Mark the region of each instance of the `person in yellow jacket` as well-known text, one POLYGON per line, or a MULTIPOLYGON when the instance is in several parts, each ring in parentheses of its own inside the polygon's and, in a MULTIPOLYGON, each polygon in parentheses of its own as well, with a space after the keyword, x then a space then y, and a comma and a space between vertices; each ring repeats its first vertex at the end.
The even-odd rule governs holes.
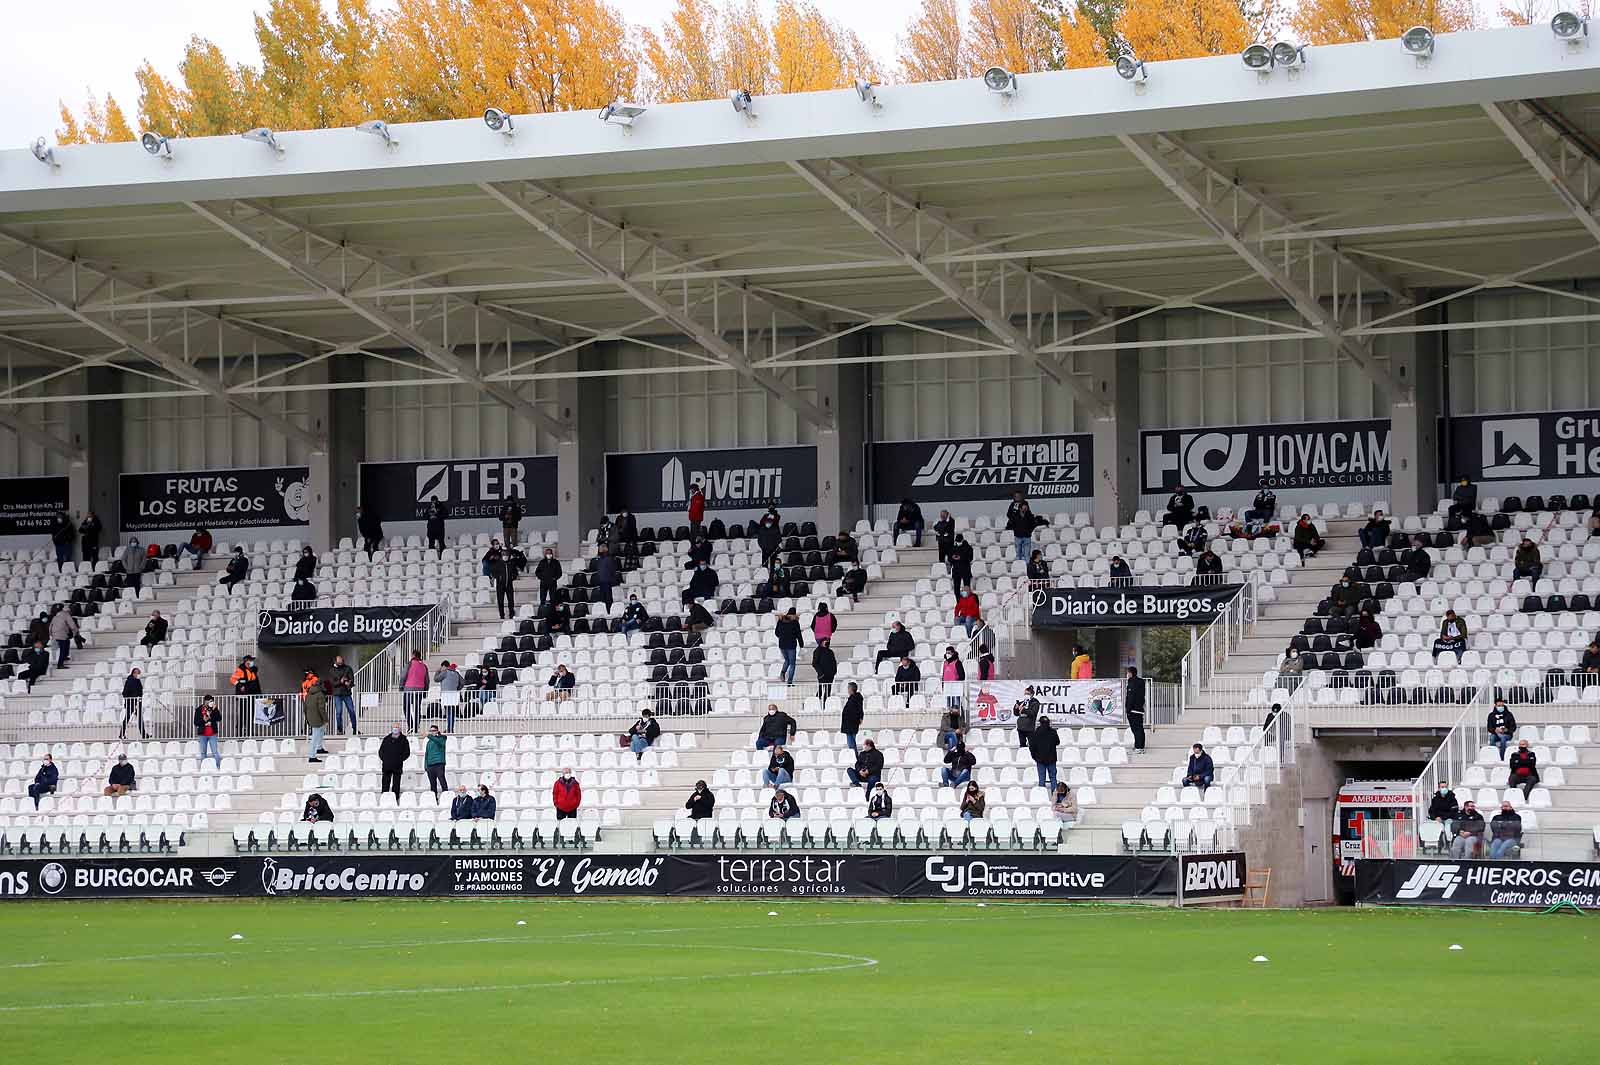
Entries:
POLYGON ((1071 663, 1070 672, 1071 680, 1087 680, 1093 678, 1092 665, 1090 657, 1084 648, 1080 645, 1074 645, 1073 652, 1074 656, 1071 663))

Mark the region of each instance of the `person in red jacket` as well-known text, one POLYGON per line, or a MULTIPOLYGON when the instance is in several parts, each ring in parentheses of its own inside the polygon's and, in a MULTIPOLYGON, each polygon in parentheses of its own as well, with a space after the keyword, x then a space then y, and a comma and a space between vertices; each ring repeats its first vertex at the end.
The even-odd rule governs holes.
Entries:
POLYGON ((687 508, 687 515, 692 536, 698 536, 702 531, 706 502, 704 492, 699 482, 693 482, 691 486, 690 495, 687 508))
POLYGON ((573 775, 570 766, 562 769, 561 775, 554 784, 552 790, 552 797, 557 819, 576 818, 582 797, 581 785, 573 775))

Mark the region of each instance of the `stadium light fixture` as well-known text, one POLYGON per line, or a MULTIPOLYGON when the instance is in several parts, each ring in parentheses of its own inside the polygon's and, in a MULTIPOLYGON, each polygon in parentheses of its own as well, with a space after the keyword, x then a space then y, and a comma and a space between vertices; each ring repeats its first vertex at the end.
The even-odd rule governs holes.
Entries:
POLYGON ((1272 49, 1261 43, 1255 43, 1246 47, 1241 54, 1241 61, 1246 68, 1261 73, 1269 73, 1274 62, 1272 49))
POLYGON ((1587 35, 1588 20, 1575 13, 1563 10, 1556 13, 1550 21, 1551 30, 1557 38, 1565 41, 1571 46, 1578 46, 1587 35))
POLYGON ((1010 96, 1016 94, 1018 90, 1017 76, 1003 67, 996 66, 987 69, 984 73, 983 80, 989 91, 1006 96, 1010 96))
POLYGON ((730 103, 735 111, 743 115, 748 119, 753 119, 757 117, 752 95, 748 89, 740 89, 730 90, 728 96, 730 103))
POLYGON ((59 166, 54 153, 54 148, 48 144, 44 137, 39 137, 29 146, 34 157, 40 162, 54 169, 59 166))
POLYGON ((1114 65, 1117 74, 1122 78, 1142 86, 1148 79, 1146 64, 1130 51, 1125 51, 1117 56, 1114 65))
POLYGON ((1306 46, 1285 40, 1281 40, 1272 45, 1271 50, 1273 65, 1288 68, 1304 65, 1306 61, 1306 46))
POLYGON ((499 133, 508 138, 514 136, 515 132, 514 123, 511 115, 504 110, 490 106, 483 112, 483 120, 488 129, 499 133))
POLYGON ((266 145, 279 155, 284 154, 284 148, 278 141, 273 130, 267 127, 258 127, 242 133, 241 137, 249 141, 266 145))
POLYGON ((631 128, 639 117, 647 111, 646 105, 615 101, 601 108, 598 115, 601 121, 631 128))
POLYGON ((153 156, 170 160, 172 156, 171 142, 167 137, 159 133, 151 131, 146 131, 140 134, 140 144, 147 153, 153 156))
POLYGON ((1419 61, 1425 61, 1431 58, 1435 47, 1435 34, 1429 27, 1419 25, 1409 29, 1401 36, 1401 44, 1405 51, 1415 57, 1419 61))
POLYGON ((876 85, 872 81, 858 78, 854 83, 858 97, 871 108, 875 110, 881 109, 883 105, 878 98, 876 85))
POLYGON ((362 122, 355 127, 360 131, 381 138, 388 148, 394 148, 399 142, 394 138, 391 128, 385 120, 375 119, 362 122))

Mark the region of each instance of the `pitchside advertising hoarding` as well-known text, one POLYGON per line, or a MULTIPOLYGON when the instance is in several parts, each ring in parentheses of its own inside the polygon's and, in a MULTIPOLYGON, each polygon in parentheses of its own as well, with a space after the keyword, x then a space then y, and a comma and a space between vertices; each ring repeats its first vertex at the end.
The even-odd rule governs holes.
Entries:
POLYGON ((1243 899, 1247 868, 1245 854, 1241 852, 1224 852, 1211 854, 1186 854, 1180 856, 1178 872, 1178 904, 1239 901, 1243 899))
POLYGON ((361 506, 377 515, 382 522, 425 522, 430 505, 436 502, 445 508, 447 521, 479 519, 498 522, 501 507, 509 500, 518 500, 529 517, 551 516, 557 513, 557 460, 552 456, 526 456, 520 457, 380 462, 362 463, 359 468, 361 506))
POLYGON ((890 505, 908 497, 919 501, 952 502, 1003 500, 1019 489, 1033 500, 1083 497, 1093 494, 1091 477, 1093 438, 1091 434, 1060 434, 1052 435, 877 443, 872 446, 874 503, 890 505))
POLYGON ((189 530, 202 525, 212 530, 304 526, 309 525, 313 494, 308 466, 293 466, 227 470, 124 474, 120 477, 120 527, 123 532, 189 530))
POLYGON ((698 482, 704 490, 708 515, 721 511, 761 510, 773 505, 780 508, 811 508, 817 505, 817 456, 814 446, 608 454, 606 458, 606 508, 613 514, 625 506, 637 514, 685 512, 693 485, 698 482))
POLYGON ((1534 861, 1440 860, 1362 860, 1356 861, 1356 897, 1362 904, 1385 904, 1506 908, 1547 907, 1568 903, 1587 909, 1600 906, 1600 863, 1534 861))
POLYGON ((1104 679, 1081 681, 1008 679, 983 681, 977 684, 971 720, 977 726, 1011 726, 1015 721, 1014 711, 1017 703, 1032 698, 1040 702, 1040 716, 1048 717, 1055 726, 1120 725, 1127 723, 1123 702, 1123 682, 1104 679))
POLYGON ((434 607, 432 603, 406 606, 380 606, 337 608, 316 608, 292 611, 263 610, 258 613, 257 646, 265 647, 309 646, 391 642, 411 627, 434 607))
POLYGON ((1171 856, 1016 854, 833 854, 510 855, 479 853, 471 855, 385 856, 374 855, 246 856, 213 859, 157 858, 67 858, 33 861, 0 861, 0 900, 117 897, 205 897, 342 898, 414 896, 679 896, 763 898, 836 897, 1054 899, 1173 898, 1177 892, 1177 861, 1171 856))
POLYGON ((62 476, 0 478, 0 537, 41 535, 48 531, 57 513, 66 512, 69 506, 69 478, 62 476))
POLYGON ((1169 492, 1180 483, 1194 493, 1219 492, 1252 493, 1264 487, 1279 491, 1299 489, 1330 489, 1391 484, 1390 423, 1386 418, 1322 422, 1142 431, 1143 490, 1148 493, 1169 492))
POLYGON ((1035 628, 1072 628, 1096 626, 1205 626, 1213 622, 1242 586, 1237 583, 1201 587, 1057 588, 1035 590, 1032 623, 1035 628))

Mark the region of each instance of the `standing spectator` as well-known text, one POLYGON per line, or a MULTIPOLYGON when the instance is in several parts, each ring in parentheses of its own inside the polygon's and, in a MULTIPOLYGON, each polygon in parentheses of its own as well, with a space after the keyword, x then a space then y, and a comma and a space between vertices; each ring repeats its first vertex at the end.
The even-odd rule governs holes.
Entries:
POLYGON ((358 506, 356 510, 356 526, 362 541, 362 548, 366 553, 370 562, 383 541, 383 531, 381 521, 377 514, 368 508, 358 506))
POLYGON ((819 602, 811 624, 811 630, 815 641, 821 641, 831 639, 837 629, 837 617, 829 609, 825 602, 819 602))
POLYGON ((540 561, 535 568, 534 575, 539 584, 539 605, 542 607, 555 598, 563 570, 559 561, 556 557, 554 548, 547 546, 540 561))
POLYGON ((1193 520, 1196 508, 1193 496, 1189 493, 1182 483, 1176 485, 1174 491, 1167 502, 1166 511, 1163 516, 1162 525, 1174 525, 1180 530, 1186 528, 1193 520))
POLYGON ((575 819, 582 801, 582 791, 580 783, 569 766, 562 769, 560 777, 552 785, 552 801, 556 811, 556 820, 575 819))
POLYGON ((446 538, 445 521, 448 515, 447 508, 438 499, 431 501, 425 513, 427 544, 428 548, 436 550, 436 558, 442 558, 446 538))
POLYGON ((1439 822, 1443 827, 1444 835, 1453 839, 1455 835, 1455 823, 1460 811, 1460 806, 1448 783, 1441 781, 1435 793, 1431 796, 1427 815, 1429 820, 1439 822))
POLYGON ((180 560, 186 554, 194 556, 194 563, 192 569, 198 571, 201 567, 204 560, 214 549, 214 539, 208 529, 201 525, 197 525, 187 544, 180 545, 178 556, 180 560))
POLYGON ((321 761, 320 755, 327 753, 323 745, 329 720, 328 713, 329 684, 313 677, 314 683, 303 695, 302 706, 305 723, 309 731, 308 748, 308 762, 317 763, 321 761))
POLYGON ((1038 526, 1048 524, 1047 520, 1033 513, 1025 500, 1018 504, 1015 512, 1008 521, 1007 526, 1014 536, 1016 557, 1016 561, 1026 561, 1033 550, 1033 532, 1038 526))
POLYGON ((147 649, 147 657, 153 654, 153 648, 166 640, 169 630, 169 623, 162 616, 159 610, 155 610, 147 623, 139 644, 147 649))
POLYGON ((425 741, 424 766, 430 789, 437 805, 441 793, 448 793, 449 789, 446 777, 447 747, 448 739, 434 723, 429 728, 425 741))
POLYGON ((71 561, 76 534, 73 524, 64 511, 58 511, 53 521, 50 532, 59 573, 63 570, 66 562, 71 561))
POLYGON ((905 705, 909 708, 911 697, 918 692, 922 678, 919 667, 910 657, 902 657, 895 673, 894 693, 904 697, 905 705))
POLYGON ((1205 586, 1221 584, 1224 579, 1224 573, 1221 558, 1208 546, 1198 558, 1196 563, 1195 576, 1192 583, 1196 586, 1205 586))
POLYGON ((1378 508, 1358 532, 1358 539, 1362 546, 1374 550, 1384 547, 1387 543, 1392 529, 1392 522, 1384 517, 1384 512, 1378 508))
POLYGON ((313 793, 308 798, 304 806, 301 821, 311 823, 330 823, 335 820, 330 805, 321 793, 313 793))
POLYGON ((892 816, 893 810, 893 803, 883 784, 879 782, 872 790, 868 799, 867 818, 875 820, 881 820, 892 816))
POLYGON ((691 576, 688 586, 682 597, 683 604, 687 605, 696 600, 715 599, 720 582, 717 573, 705 562, 698 562, 691 576))
POLYGON ((79 625, 65 604, 56 604, 49 625, 49 634, 56 647, 57 654, 55 666, 58 670, 67 668, 73 639, 79 635, 79 625))
POLYGON ((1441 625, 1439 636, 1434 642, 1432 648, 1432 658, 1436 663, 1440 654, 1446 652, 1453 652, 1459 657, 1466 650, 1469 633, 1465 622, 1458 617, 1453 609, 1447 609, 1441 625))
POLYGON ((981 621, 981 607, 977 596, 970 585, 961 590, 955 603, 954 616, 957 623, 962 625, 969 639, 981 621))
POLYGON ((950 685, 963 683, 966 679, 965 667, 953 646, 946 646, 941 667, 941 679, 946 687, 947 710, 960 711, 963 703, 960 695, 950 694, 950 685))
POLYGON ((149 739, 144 720, 142 707, 143 695, 143 687, 140 668, 134 667, 125 680, 122 689, 122 697, 125 711, 119 734, 119 740, 125 739, 127 727, 130 720, 137 720, 140 739, 149 739))
POLYGON ((795 764, 792 756, 779 743, 771 748, 768 767, 763 771, 762 778, 765 785, 772 786, 790 783, 793 779, 795 764))
POLYGON ((1014 704, 1013 713, 1020 748, 1030 748, 1031 735, 1036 727, 1040 716, 1041 704, 1037 698, 1033 686, 1025 686, 1024 697, 1014 704))
POLYGON ((831 648, 831 641, 825 638, 818 642, 814 650, 811 662, 818 681, 817 697, 825 702, 831 695, 831 688, 838 671, 837 657, 831 648))
POLYGON ((1530 580, 1530 587, 1535 591, 1538 579, 1542 576, 1543 570, 1542 560, 1539 547, 1529 538, 1524 535, 1514 555, 1514 578, 1526 578, 1530 580))
POLYGON ((713 816, 715 805, 715 796, 704 779, 696 780, 692 794, 684 805, 691 820, 704 820, 713 816))
POLYGON ((250 565, 249 559, 245 555, 242 547, 236 546, 226 565, 224 575, 218 582, 227 588, 230 597, 235 586, 246 579, 249 571, 250 565))
POLYGON ((484 566, 495 587, 497 609, 502 620, 514 619, 516 612, 514 583, 520 571, 511 553, 498 545, 493 545, 485 555, 484 566))
POLYGON ((792 685, 795 678, 798 648, 803 644, 802 632, 794 608, 790 607, 777 621, 774 631, 782 659, 779 679, 785 684, 792 685))
POLYGON ((1040 716, 1029 736, 1028 748, 1036 766, 1038 786, 1047 787, 1053 791, 1057 783, 1057 762, 1060 739, 1059 735, 1046 716, 1040 716))
POLYGON ((913 547, 920 548, 924 529, 924 519, 919 505, 909 498, 904 498, 901 503, 895 520, 894 531, 896 535, 908 534, 913 536, 913 547))
POLYGON ((799 804, 788 794, 786 790, 780 787, 775 792, 769 803, 768 818, 781 821, 785 821, 799 817, 800 813, 799 804))
POLYGON ((353 697, 355 674, 342 655, 336 655, 328 677, 331 688, 335 713, 334 723, 336 731, 343 733, 345 715, 348 711, 351 735, 358 734, 355 703, 353 697))
POLYGON ((957 533, 949 556, 950 574, 953 587, 959 589, 973 584, 972 565, 975 551, 963 533, 957 533))
POLYGON ((1051 802, 1051 812, 1064 827, 1069 827, 1075 824, 1078 817, 1078 805, 1067 784, 1063 782, 1058 782, 1055 787, 1051 802))
POLYGON ((1271 522, 1276 516, 1277 499, 1276 494, 1270 488, 1262 487, 1256 494, 1251 506, 1246 512, 1244 516, 1247 521, 1271 522))
POLYGON ((221 763, 218 739, 220 732, 221 713, 216 704, 215 696, 207 694, 194 712, 194 724, 199 743, 199 763, 203 765, 208 749, 213 758, 216 766, 220 771, 221 763))
POLYGON ((1201 743, 1195 743, 1188 761, 1182 783, 1186 786, 1196 786, 1202 795, 1211 785, 1214 775, 1214 764, 1211 756, 1204 749, 1201 743))
POLYGON ((780 745, 793 738, 797 730, 797 724, 791 716, 780 710, 776 703, 769 703, 768 709, 760 725, 755 745, 755 750, 761 750, 773 745, 780 745))
POLYGON ((961 818, 968 821, 985 817, 986 799, 977 782, 968 780, 960 801, 959 810, 961 818))
POLYGON ((514 496, 507 499, 500 511, 500 519, 505 546, 509 548, 519 543, 518 531, 521 519, 525 515, 519 499, 514 496))
POLYGON ((597 591, 593 601, 603 603, 609 610, 613 605, 613 589, 621 580, 621 567, 617 558, 612 555, 607 545, 600 545, 594 565, 594 586, 597 591))
POLYGON ((1477 511, 1478 489, 1473 485, 1468 477, 1462 475, 1452 493, 1452 500, 1447 512, 1447 528, 1459 528, 1466 515, 1477 511))
POLYGON ((441 697, 440 701, 446 716, 446 732, 454 733, 454 721, 464 685, 463 677, 456 665, 451 660, 444 660, 434 676, 441 697), (444 699, 446 694, 453 694, 457 697, 453 700, 444 699))
POLYGON ((49 669, 50 656, 48 651, 45 647, 43 638, 35 638, 32 649, 23 655, 23 663, 24 669, 21 676, 30 691, 37 680, 46 675, 49 669))
POLYGON ((570 700, 575 689, 576 681, 575 675, 569 671, 564 663, 558 663, 555 670, 548 679, 547 686, 550 690, 546 694, 546 701, 563 702, 570 700))
POLYGON ((1126 672, 1124 703, 1125 713, 1134 742, 1134 754, 1144 753, 1145 748, 1145 708, 1146 680, 1140 676, 1137 666, 1128 666, 1126 672))
POLYGON ((691 535, 698 538, 702 533, 706 504, 706 497, 700 482, 692 482, 686 509, 691 535))
POLYGON ((943 758, 944 765, 940 771, 941 782, 944 786, 951 787, 959 786, 969 781, 976 764, 975 756, 970 753, 963 742, 958 739, 946 752, 943 758))
POLYGON ((103 526, 95 511, 90 510, 87 516, 82 519, 79 526, 83 561, 94 564, 99 562, 100 540, 103 530, 103 526))
POLYGON ((1131 587, 1133 583, 1133 577, 1130 566, 1120 555, 1113 555, 1109 561, 1108 570, 1108 582, 1111 587, 1131 587))
POLYGON ((149 561, 146 554, 137 537, 131 537, 117 557, 122 566, 128 585, 134 589, 136 595, 142 591, 142 578, 149 561))
POLYGON ((955 523, 948 510, 941 510, 933 528, 935 537, 939 563, 948 565, 950 555, 954 547, 955 533, 955 523))
POLYGON ((636 756, 636 761, 641 762, 643 753, 654 744, 661 734, 661 728, 649 706, 641 709, 640 716, 628 730, 629 748, 636 756))
POLYGON ((103 792, 103 796, 115 798, 126 795, 136 787, 136 779, 134 767, 128 762, 125 753, 119 752, 116 757, 116 762, 110 771, 107 785, 103 792))
POLYGON ((878 652, 874 665, 875 671, 886 660, 904 659, 912 654, 915 648, 915 640, 900 621, 896 620, 891 625, 884 648, 878 652))
POLYGON ((297 558, 292 577, 295 582, 309 581, 316 571, 318 564, 318 559, 311 547, 307 545, 302 548, 301 555, 297 558))
POLYGON ((1316 526, 1311 520, 1309 514, 1302 513, 1295 526, 1292 537, 1292 545, 1302 562, 1318 553, 1325 545, 1325 541, 1320 535, 1316 526))
POLYGON ((403 711, 407 730, 415 732, 420 730, 422 711, 425 696, 429 686, 429 672, 420 650, 415 650, 412 654, 402 680, 403 711))
POLYGON ((496 800, 491 794, 487 784, 480 783, 478 793, 473 803, 473 820, 486 820, 491 821, 495 819, 497 808, 496 800))
POLYGON ((1475 858, 1481 852, 1486 825, 1483 816, 1478 811, 1474 802, 1468 799, 1463 805, 1455 826, 1456 832, 1450 847, 1450 857, 1457 860, 1475 858))
POLYGON ((1529 797, 1533 788, 1540 782, 1536 756, 1531 749, 1527 740, 1519 740, 1517 749, 1510 757, 1508 764, 1509 775, 1508 780, 1508 787, 1521 788, 1525 799, 1529 797))
POLYGON ((453 798, 450 810, 450 821, 456 821, 471 820, 473 816, 474 800, 468 789, 465 782, 458 784, 456 796, 453 798))
POLYGON ((1488 856, 1495 860, 1514 859, 1520 856, 1522 833, 1522 820, 1509 801, 1502 800, 1500 812, 1491 819, 1489 826, 1490 838, 1488 856))
MULTIPOLYGON (((392 792, 398 805, 403 771, 411 753, 410 745, 402 725, 396 723, 380 743, 378 753, 382 772, 380 793, 392 792)), ((409 719, 410 713, 408 709, 407 714, 409 719)))
POLYGON ((781 518, 776 508, 770 506, 757 523, 754 534, 760 550, 760 558, 770 559, 778 552, 781 539, 781 518))
POLYGON ((853 766, 847 767, 846 774, 851 784, 864 788, 864 798, 881 779, 884 767, 884 757, 881 751, 877 750, 873 740, 868 739, 863 742, 863 747, 858 752, 853 766))
POLYGON ((978 678, 982 683, 997 677, 995 657, 987 643, 980 643, 978 650, 978 678))
POLYGON ((37 811, 40 806, 40 800, 44 795, 56 793, 59 782, 59 772, 51 754, 47 752, 43 756, 43 761, 35 776, 33 783, 28 786, 27 793, 32 800, 37 811))
POLYGON ((1093 679, 1093 671, 1091 659, 1085 648, 1080 645, 1074 645, 1070 671, 1071 680, 1088 680, 1093 679))
POLYGON ((1035 549, 1030 555, 1026 568, 1026 578, 1036 586, 1044 586, 1049 584, 1053 578, 1048 562, 1044 559, 1042 551, 1035 549))
POLYGON ((231 675, 229 681, 235 695, 244 696, 260 695, 262 690, 258 673, 256 669, 254 656, 247 654, 240 660, 240 664, 231 675))
POLYGON ((841 713, 840 733, 845 737, 846 745, 853 751, 857 750, 857 735, 864 720, 864 700, 855 682, 848 682, 847 687, 847 694, 841 713))
POLYGON ((648 611, 638 599, 636 594, 630 593, 629 599, 624 609, 621 621, 621 632, 631 641, 632 633, 640 630, 649 619, 648 611))

